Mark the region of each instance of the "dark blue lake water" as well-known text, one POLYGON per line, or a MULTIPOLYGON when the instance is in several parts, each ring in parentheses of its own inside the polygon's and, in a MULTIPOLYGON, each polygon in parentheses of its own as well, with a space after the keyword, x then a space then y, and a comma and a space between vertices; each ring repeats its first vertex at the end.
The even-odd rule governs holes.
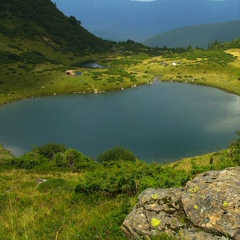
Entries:
POLYGON ((148 162, 154 161, 163 163, 176 160, 183 157, 194 156, 226 148, 235 136, 236 130, 240 130, 240 97, 212 88, 187 84, 155 82, 155 84, 117 92, 97 94, 56 96, 24 100, 0 107, 0 144, 11 150, 17 157, 30 150, 34 144, 41 145, 51 142, 61 143, 76 149, 93 158, 107 149, 116 146, 124 146, 131 150, 139 158, 148 162))

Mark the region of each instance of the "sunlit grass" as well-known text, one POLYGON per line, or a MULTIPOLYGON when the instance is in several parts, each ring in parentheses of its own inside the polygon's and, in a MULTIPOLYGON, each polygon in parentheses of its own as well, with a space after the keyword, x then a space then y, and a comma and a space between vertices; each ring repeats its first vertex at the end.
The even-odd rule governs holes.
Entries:
POLYGON ((179 170, 187 172, 185 173, 189 173, 194 170, 192 169, 194 168, 198 168, 200 173, 201 168, 202 169, 206 169, 206 171, 213 169, 218 170, 223 169, 226 167, 234 166, 235 165, 233 161, 232 160, 228 158, 228 150, 222 150, 222 151, 210 153, 203 155, 193 157, 185 158, 176 162, 169 164, 169 166, 173 168, 179 170))
MULTIPOLYGON (((198 84, 210 86, 222 89, 226 91, 231 92, 236 94, 240 94, 239 74, 240 70, 240 63, 238 58, 231 62, 224 64, 215 63, 207 60, 203 58, 197 58, 193 60, 179 59, 180 55, 175 58, 154 57, 150 59, 144 60, 142 63, 135 66, 131 66, 129 70, 140 72, 145 72, 146 71, 153 76, 159 76, 160 79, 164 81, 172 81, 185 82, 194 84, 198 84), (173 65, 173 61, 177 63, 177 65, 173 65)), ((228 53, 232 53, 235 57, 239 53, 239 49, 236 49, 228 52, 228 53)))
POLYGON ((12 170, 10 171, 0 172, 0 187, 1 191, 0 196, 0 239, 29 239, 33 240, 44 239, 89 239, 90 235, 92 239, 113 239, 113 228, 116 228, 116 239, 124 239, 119 228, 119 219, 114 218, 114 213, 124 201, 122 198, 112 199, 99 199, 92 197, 80 196, 75 196, 74 189, 75 185, 78 181, 79 174, 67 172, 56 172, 45 174, 32 173, 24 170, 12 170), (39 186, 36 181, 40 178, 61 178, 66 180, 68 185, 64 187, 57 188, 53 190, 43 192, 39 191, 39 186))
MULTIPOLYGON (((189 53, 185 55, 176 55, 168 56, 148 57, 146 55, 139 57, 139 55, 133 56, 109 56, 105 58, 99 57, 99 63, 108 66, 106 69, 92 69, 50 64, 48 63, 33 65, 30 64, 26 69, 22 68, 21 63, 1 65, 0 78, 1 91, 0 92, 0 102, 1 104, 35 96, 53 95, 75 93, 88 93, 119 90, 149 83, 157 78, 163 81, 172 81, 185 82, 210 86, 222 89, 231 93, 240 94, 239 73, 240 68, 239 49, 232 49, 225 52, 236 57, 235 60, 230 60, 229 56, 220 55, 223 60, 219 60, 208 53, 211 58, 207 57, 197 57, 197 53, 192 52, 192 60, 189 53), (83 76, 65 76, 65 70, 70 69, 83 72, 83 76), (174 67, 173 62, 177 63, 174 67), (225 60, 225 63, 220 62, 225 60)), ((97 61, 98 57, 94 56, 97 61)))

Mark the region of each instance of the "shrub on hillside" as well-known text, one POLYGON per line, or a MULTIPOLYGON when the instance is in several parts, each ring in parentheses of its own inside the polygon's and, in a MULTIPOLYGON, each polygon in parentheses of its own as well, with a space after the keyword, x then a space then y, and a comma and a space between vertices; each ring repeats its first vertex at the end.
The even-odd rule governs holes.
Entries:
POLYGON ((2 51, 0 51, 0 63, 4 63, 5 64, 10 63, 14 63, 22 61, 22 58, 18 55, 14 53, 2 51))
POLYGON ((0 145, 0 166, 2 170, 2 167, 5 167, 10 165, 12 160, 14 159, 14 157, 9 150, 5 149, 4 147, 0 145))
POLYGON ((36 51, 27 51, 29 52, 24 52, 20 55, 23 61, 31 64, 38 64, 46 62, 51 62, 51 60, 49 59, 40 52, 36 51))
POLYGON ((37 153, 33 152, 29 152, 18 158, 12 159, 11 161, 11 165, 17 168, 30 169, 34 168, 34 167, 43 163, 47 161, 48 160, 38 155, 37 153))
POLYGON ((95 164, 94 160, 84 155, 80 152, 74 149, 69 149, 64 152, 60 152, 55 155, 54 160, 55 161, 57 166, 60 167, 64 168, 68 168, 75 171, 79 171, 80 170, 94 167, 96 163, 95 164))
POLYGON ((106 163, 112 161, 116 161, 120 160, 131 161, 133 162, 136 161, 136 156, 130 151, 124 147, 117 146, 115 147, 110 149, 104 152, 97 157, 98 162, 102 163, 106 163))
MULTIPOLYGON (((112 197, 117 196, 115 195, 122 194, 133 195, 137 193, 139 185, 139 181, 141 173, 135 168, 133 163, 129 162, 120 161, 116 164, 105 166, 99 166, 97 170, 93 172, 90 172, 80 181, 75 190, 76 193, 84 193, 89 195, 99 193, 105 196, 112 197)), ((141 165, 139 169, 142 169, 141 165)))
POLYGON ((60 152, 64 152, 68 149, 67 148, 65 145, 61 144, 51 143, 49 143, 43 146, 37 147, 35 147, 33 149, 33 151, 46 158, 50 160, 52 160, 55 155, 60 152))
POLYGON ((115 197, 116 195, 123 194, 130 196, 136 195, 147 188, 151 187, 154 188, 165 188, 172 187, 181 186, 185 184, 190 177, 183 172, 175 170, 171 168, 163 167, 159 164, 156 163, 150 164, 145 163, 141 161, 137 160, 135 162, 119 160, 120 161, 112 161, 98 167, 96 171, 90 172, 81 179, 75 190, 76 193, 83 193, 89 195, 96 194, 98 193, 105 196, 111 197, 115 197))

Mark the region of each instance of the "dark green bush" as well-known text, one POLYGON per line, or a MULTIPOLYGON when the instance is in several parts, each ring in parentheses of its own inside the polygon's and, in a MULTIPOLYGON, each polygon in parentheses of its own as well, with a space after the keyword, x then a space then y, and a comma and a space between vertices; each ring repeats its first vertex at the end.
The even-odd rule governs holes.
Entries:
POLYGON ((26 65, 21 64, 17 66, 19 67, 17 68, 24 69, 26 71, 30 71, 34 69, 35 68, 30 67, 32 66, 26 65))
POLYGON ((118 146, 115 147, 110 149, 104 152, 97 157, 98 162, 102 163, 106 163, 112 161, 116 161, 121 160, 130 161, 134 162, 136 160, 136 156, 129 150, 124 147, 118 146))
POLYGON ((38 155, 37 153, 33 152, 29 152, 18 158, 11 160, 11 165, 17 168, 30 169, 34 168, 34 167, 43 163, 47 161, 47 159, 45 159, 38 155))
POLYGON ((55 155, 54 159, 58 167, 67 168, 72 169, 70 170, 78 171, 83 169, 92 168, 96 165, 95 164, 94 160, 86 156, 74 149, 69 149, 64 152, 60 152, 55 155))
POLYGON ((81 25, 81 22, 77 20, 74 16, 70 16, 68 19, 68 22, 73 25, 81 25))
POLYGON ((113 83, 117 81, 117 79, 113 77, 109 77, 108 79, 107 77, 107 82, 109 83, 113 83))
POLYGON ((75 190, 76 193, 83 193, 89 195, 98 193, 105 196, 112 197, 122 194, 133 196, 138 194, 142 191, 149 187, 156 188, 164 188, 182 186, 189 180, 189 176, 183 172, 178 171, 171 168, 163 167, 159 164, 155 163, 153 164, 149 164, 136 160, 136 162, 119 160, 120 161, 112 161, 108 162, 104 165, 99 165, 96 171, 90 172, 85 176, 81 180, 77 186, 75 190))
POLYGON ((107 196, 112 197, 120 194, 135 195, 138 191, 139 184, 138 182, 140 178, 141 173, 134 167, 134 163, 121 161, 117 164, 113 163, 110 167, 110 163, 107 168, 103 166, 99 166, 96 171, 88 173, 80 182, 77 186, 75 190, 76 193, 84 193, 89 195, 97 193, 107 196))
POLYGON ((21 58, 24 60, 22 61, 33 64, 37 64, 46 62, 50 62, 51 60, 46 57, 41 53, 36 51, 27 51, 29 52, 25 52, 21 54, 21 58))
POLYGON ((2 51, 0 51, 0 63, 5 63, 5 64, 9 63, 13 63, 20 62, 22 61, 22 57, 16 54, 8 52, 2 51))
POLYGON ((34 147, 33 151, 46 158, 50 160, 52 160, 55 155, 56 154, 60 152, 64 152, 68 149, 67 148, 65 145, 61 144, 51 143, 49 143, 45 145, 40 147, 34 147))

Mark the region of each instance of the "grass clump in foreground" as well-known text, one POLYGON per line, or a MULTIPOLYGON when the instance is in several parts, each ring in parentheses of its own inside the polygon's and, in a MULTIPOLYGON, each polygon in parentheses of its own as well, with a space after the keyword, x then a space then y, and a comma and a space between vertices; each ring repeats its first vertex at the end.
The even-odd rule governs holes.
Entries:
MULTIPOLYGON (((237 137, 231 144, 228 150, 204 156, 187 159, 167 165, 163 165, 155 163, 148 164, 139 160, 127 149, 120 147, 113 148, 99 155, 99 162, 94 160, 73 149, 67 149, 62 145, 50 144, 40 147, 34 147, 32 151, 19 158, 15 158, 7 153, 3 148, 1 149, 0 194, 0 239, 70 239, 126 239, 120 229, 121 224, 136 202, 140 192, 149 187, 164 188, 184 186, 186 182, 202 171, 222 169, 231 166, 240 165, 240 131, 237 137)), ((163 235, 152 239, 171 239, 167 236, 163 235)))

